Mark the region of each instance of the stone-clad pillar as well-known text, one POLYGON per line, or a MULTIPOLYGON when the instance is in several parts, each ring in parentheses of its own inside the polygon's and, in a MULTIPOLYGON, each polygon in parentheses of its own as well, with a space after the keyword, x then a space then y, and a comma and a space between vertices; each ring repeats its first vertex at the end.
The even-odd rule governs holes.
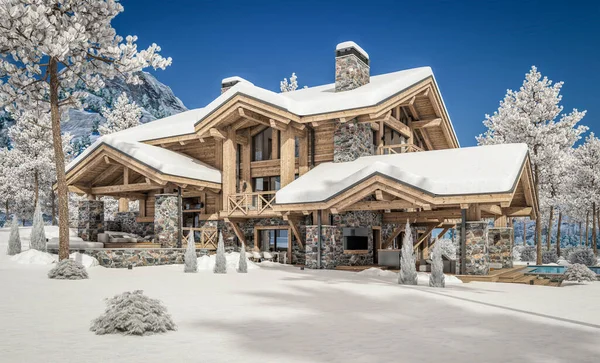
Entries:
POLYGON ((334 134, 334 162, 345 162, 352 161, 360 157, 373 155, 374 153, 373 133, 369 123, 360 123, 355 120, 352 120, 344 123, 337 122, 334 134))
POLYGON ((161 244, 161 248, 173 248, 177 247, 179 227, 178 218, 179 213, 178 208, 178 196, 175 194, 157 194, 156 197, 155 206, 154 229, 156 242, 161 244))
MULTIPOLYGON (((334 237, 338 230, 337 226, 323 225, 321 227, 321 239, 320 268, 325 269, 335 269, 335 248, 334 241, 339 240, 339 236, 334 237)), ((318 262, 319 251, 318 242, 318 225, 311 225, 306 227, 306 238, 305 247, 306 251, 305 256, 305 267, 313 269, 317 269, 319 265, 318 262)))
POLYGON ((79 201, 78 210, 78 236, 84 240, 84 241, 97 242, 99 233, 104 233, 104 202, 97 200, 83 200, 79 201))
MULTIPOLYGON (((488 275, 490 266, 488 238, 488 226, 487 222, 481 221, 476 222, 466 222, 466 266, 465 270, 467 275, 488 275)), ((457 235, 460 236, 460 226, 457 226, 457 235)), ((457 250, 457 256, 460 256, 460 243, 457 250)), ((460 271, 460 266, 457 265, 457 271, 460 271)), ((457 261, 459 265, 460 257, 457 261)))
POLYGON ((501 266, 501 268, 513 268, 513 262, 512 252, 513 246, 513 229, 506 227, 495 227, 493 228, 488 228, 488 235, 489 257, 491 267, 496 267, 493 265, 501 266))

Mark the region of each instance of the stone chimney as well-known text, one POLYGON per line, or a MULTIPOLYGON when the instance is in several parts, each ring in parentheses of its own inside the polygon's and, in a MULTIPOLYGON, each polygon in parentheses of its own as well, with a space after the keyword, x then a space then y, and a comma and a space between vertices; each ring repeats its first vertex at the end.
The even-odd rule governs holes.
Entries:
POLYGON ((244 79, 240 77, 236 76, 232 76, 234 77, 229 77, 222 80, 221 85, 221 95, 225 92, 230 88, 241 82, 249 82, 244 79))
POLYGON ((336 63, 335 86, 335 92, 341 92, 351 90, 370 83, 370 75, 369 56, 362 48, 352 41, 347 41, 336 45, 336 63))

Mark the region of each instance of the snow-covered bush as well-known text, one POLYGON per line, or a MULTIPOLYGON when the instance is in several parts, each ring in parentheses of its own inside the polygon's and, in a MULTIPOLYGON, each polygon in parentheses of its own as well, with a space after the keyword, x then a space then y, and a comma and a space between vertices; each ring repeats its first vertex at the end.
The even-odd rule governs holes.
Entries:
POLYGON ((80 263, 74 260, 70 259, 64 259, 57 263, 56 266, 49 271, 48 276, 51 279, 65 279, 72 280, 87 279, 88 275, 86 270, 84 266, 80 263))
POLYGON ((413 244, 412 235, 409 222, 407 220, 401 253, 401 263, 398 282, 399 284, 412 285, 418 285, 418 277, 416 269, 416 264, 415 260, 413 244))
POLYGON ((35 249, 41 251, 46 251, 46 239, 43 218, 39 201, 36 206, 33 218, 33 222, 30 239, 30 248, 35 249))
POLYGON ((434 244, 434 248, 433 249, 431 258, 432 262, 432 268, 429 280, 429 287, 438 287, 442 288, 445 287, 445 277, 443 271, 442 250, 442 246, 439 242, 434 244))
POLYGON ((568 247, 561 248, 561 255, 560 257, 564 258, 566 260, 571 251, 578 247, 574 246, 566 246, 568 247))
POLYGON ((9 237, 7 252, 8 255, 15 255, 21 253, 22 248, 21 247, 21 243, 18 224, 18 218, 14 214, 9 237))
POLYGON ((189 273, 193 273, 197 272, 198 267, 194 236, 194 231, 190 231, 188 238, 187 244, 187 248, 184 257, 184 272, 189 273))
POLYGON ((582 264, 586 266, 592 266, 596 265, 597 261, 592 249, 587 247, 578 247, 580 248, 575 248, 571 251, 567 257, 567 260, 572 264, 582 264))
POLYGON ((544 264, 557 263, 558 261, 558 257, 556 252, 557 251, 552 249, 550 250, 544 250, 542 253, 542 263, 544 264))
POLYGON ((521 261, 521 254, 524 247, 525 246, 520 245, 518 246, 513 246, 512 255, 513 261, 521 261))
POLYGON ((238 272, 241 273, 247 273, 248 271, 248 266, 246 257, 245 244, 242 242, 240 250, 240 255, 238 268, 238 272))
POLYGON ((529 262, 533 262, 536 261, 537 254, 536 249, 534 246, 526 246, 522 249, 521 254, 521 261, 529 262))
POLYGON ((457 248, 453 241, 450 239, 439 239, 435 244, 440 246, 441 252, 442 254, 447 256, 447 257, 452 259, 456 259, 456 256, 457 248))
POLYGON ((225 254, 223 237, 221 232, 220 231, 216 255, 216 259, 214 268, 213 272, 216 273, 222 274, 227 273, 227 264, 225 254))
POLYGON ((566 270, 563 276, 563 281, 574 281, 580 283, 586 281, 592 282, 597 280, 597 275, 585 265, 577 263, 569 266, 566 270))
POLYGON ((140 335, 140 336, 166 332, 170 330, 176 330, 176 327, 166 309, 159 300, 150 298, 143 294, 143 290, 136 290, 132 292, 125 292, 107 300, 107 307, 104 314, 93 321, 90 330, 99 335, 108 334, 140 335))

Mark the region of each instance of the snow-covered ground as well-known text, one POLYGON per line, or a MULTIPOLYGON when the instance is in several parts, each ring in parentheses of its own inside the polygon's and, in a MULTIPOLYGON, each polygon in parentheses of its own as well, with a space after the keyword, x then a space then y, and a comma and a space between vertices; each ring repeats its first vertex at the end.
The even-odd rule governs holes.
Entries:
MULTIPOLYGON (((374 271, 361 273, 305 270, 271 263, 258 265, 247 274, 230 273, 219 276, 205 270, 195 274, 184 274, 182 265, 124 269, 88 268, 90 279, 77 281, 49 280, 45 275, 52 265, 17 263, 5 255, 9 229, 0 229, 0 362, 337 362, 593 362, 600 352, 600 284, 568 285, 560 288, 511 284, 477 283, 459 284, 449 277, 447 289, 432 289, 424 285, 411 287, 397 285, 395 273, 374 271), (148 296, 162 300, 178 326, 178 331, 149 337, 98 336, 89 331, 90 322, 104 311, 104 298, 133 289, 143 289, 148 296)), ((29 228, 20 231, 26 249, 29 228)), ((419 281, 424 284, 427 278, 424 274, 419 281)), ((207 259, 200 264, 211 265, 207 259)))

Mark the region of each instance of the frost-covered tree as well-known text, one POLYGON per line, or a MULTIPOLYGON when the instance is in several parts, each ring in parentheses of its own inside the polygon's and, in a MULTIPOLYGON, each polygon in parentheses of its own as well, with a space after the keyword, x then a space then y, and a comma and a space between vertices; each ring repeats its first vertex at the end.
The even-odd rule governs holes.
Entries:
POLYGON ((414 245, 410 225, 408 220, 407 220, 404 237, 402 245, 401 254, 400 270, 398 283, 406 285, 418 285, 418 277, 416 269, 416 261, 414 253, 414 245))
POLYGON ((559 258, 556 251, 554 250, 546 250, 542 252, 542 263, 544 264, 557 263, 559 258))
POLYGON ((54 268, 49 271, 48 276, 51 279, 58 279, 75 280, 88 279, 88 275, 86 269, 80 262, 68 258, 58 262, 54 268))
POLYGON ((107 300, 105 313, 93 321, 90 330, 94 332, 98 335, 111 334, 137 335, 142 336, 176 330, 176 326, 168 313, 166 308, 159 300, 150 298, 143 294, 143 290, 136 290, 132 292, 125 292, 107 300))
POLYGON ((597 259, 593 252, 592 248, 584 247, 576 247, 571 250, 567 256, 568 261, 573 264, 582 264, 588 266, 595 266, 597 263, 597 259))
POLYGON ((590 269, 585 265, 576 263, 572 265, 568 266, 563 276, 563 281, 569 281, 576 282, 580 283, 585 281, 590 282, 597 281, 597 275, 590 269))
POLYGON ((30 249, 35 249, 41 251, 46 251, 46 237, 44 227, 43 215, 42 215, 40 203, 38 202, 36 206, 33 218, 33 223, 31 232, 30 245, 30 249))
POLYGON ((440 244, 436 243, 435 242, 431 257, 432 263, 432 270, 430 275, 429 284, 430 287, 436 287, 445 288, 445 276, 443 272, 442 247, 440 244))
POLYGON ((21 253, 22 250, 17 216, 13 214, 13 219, 9 236, 8 246, 7 253, 9 255, 13 255, 21 253))
POLYGON ((596 137, 592 131, 586 138, 584 143, 575 149, 575 168, 577 172, 575 178, 572 188, 581 194, 580 199, 584 204, 579 206, 580 210, 583 205, 585 209, 591 208, 592 230, 592 247, 595 254, 597 254, 596 230, 597 212, 596 207, 600 199, 600 139, 596 137))
POLYGON ((280 91, 283 92, 287 92, 294 91, 298 88, 297 77, 293 72, 290 78, 290 79, 289 83, 286 77, 280 83, 280 91))
MULTIPOLYGON (((562 98, 560 92, 564 82, 553 83, 547 77, 543 77, 534 65, 526 75, 523 84, 518 91, 508 90, 498 110, 492 115, 487 115, 484 124, 488 130, 477 138, 478 143, 482 145, 512 143, 525 143, 529 146, 531 163, 534 171, 534 182, 536 194, 540 200, 541 192, 540 187, 543 183, 544 172, 555 162, 555 156, 559 151, 571 148, 588 128, 577 124, 585 115, 585 111, 581 112, 575 109, 571 113, 563 114, 563 108, 560 104, 562 98)), ((536 224, 537 263, 541 263, 542 254, 541 239, 542 217, 538 212, 536 224)))
POLYGON ((118 98, 116 102, 111 108, 103 107, 101 113, 106 119, 106 124, 100 126, 98 130, 99 130, 100 135, 106 135, 140 125, 140 121, 142 113, 142 109, 134 101, 130 101, 126 93, 124 91, 118 98))
POLYGON ((171 64, 171 58, 166 59, 159 55, 160 48, 153 43, 147 50, 138 51, 135 36, 129 36, 125 39, 117 35, 111 24, 112 19, 123 10, 122 4, 114 0, 83 1, 63 0, 3 0, 0 4, 0 105, 12 113, 16 109, 26 109, 40 102, 45 103, 50 113, 56 171, 59 219, 59 259, 68 258, 68 192, 65 174, 65 164, 60 125, 61 113, 70 107, 81 107, 80 99, 85 95, 80 92, 72 92, 78 82, 83 82, 88 89, 97 91, 104 86, 103 78, 112 79, 118 74, 124 75, 127 82, 138 83, 140 79, 133 73, 149 66, 162 69, 171 64))
POLYGON ((187 241, 187 246, 186 251, 184 257, 184 272, 189 273, 193 273, 197 272, 197 259, 195 243, 194 236, 194 231, 190 231, 187 241))
POLYGON ((227 263, 225 254, 224 243, 223 237, 221 232, 219 232, 219 237, 216 254, 215 264, 213 272, 219 274, 223 274, 227 273, 227 263))
POLYGON ((238 272, 241 273, 246 273, 248 272, 248 268, 245 247, 245 245, 242 241, 240 251, 240 255, 238 267, 238 272))
POLYGON ((537 252, 535 247, 529 246, 524 246, 521 251, 520 261, 532 262, 537 260, 537 252))

